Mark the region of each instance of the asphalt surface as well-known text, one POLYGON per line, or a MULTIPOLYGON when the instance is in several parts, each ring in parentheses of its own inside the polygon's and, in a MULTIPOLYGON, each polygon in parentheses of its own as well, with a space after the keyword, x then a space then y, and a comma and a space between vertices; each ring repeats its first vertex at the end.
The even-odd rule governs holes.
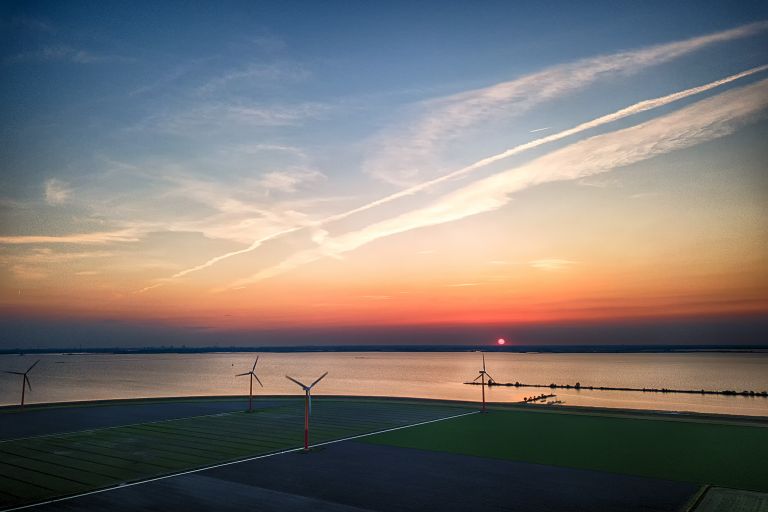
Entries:
MULTIPOLYGON (((248 408, 248 399, 244 398, 239 400, 212 400, 172 402, 168 401, 116 404, 101 404, 97 406, 61 406, 36 408, 32 407, 20 412, 0 412, 0 440, 13 439, 50 434, 74 432, 84 430, 204 415, 244 410, 248 408)), ((254 399, 254 408, 273 407, 277 402, 273 400, 254 399)))
POLYGON ((695 509, 696 512, 768 512, 768 493, 763 493, 741 490, 713 487, 708 489, 695 509))
POLYGON ((318 511, 344 512, 355 511, 426 511, 504 510, 521 512, 578 511, 632 512, 681 510, 699 487, 695 484, 491 459, 347 441, 321 448, 309 453, 290 453, 116 489, 40 506, 33 509, 45 511, 75 511, 184 510, 188 512, 201 510, 318 511))

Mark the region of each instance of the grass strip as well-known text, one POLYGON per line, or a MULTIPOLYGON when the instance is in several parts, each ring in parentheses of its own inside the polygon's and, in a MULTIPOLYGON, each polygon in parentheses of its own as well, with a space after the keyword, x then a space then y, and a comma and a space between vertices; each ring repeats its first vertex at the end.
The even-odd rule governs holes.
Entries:
POLYGON ((486 414, 469 415, 443 422, 434 423, 366 438, 367 442, 543 464, 590 469, 768 492, 768 480, 765 476, 765 462, 768 458, 768 428, 759 426, 614 417, 561 413, 544 414, 524 411, 493 411, 486 414))

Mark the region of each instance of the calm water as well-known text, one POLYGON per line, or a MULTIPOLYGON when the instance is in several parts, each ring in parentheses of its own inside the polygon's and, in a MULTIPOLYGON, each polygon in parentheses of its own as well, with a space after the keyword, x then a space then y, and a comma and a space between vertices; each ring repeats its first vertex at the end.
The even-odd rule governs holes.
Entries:
MULTIPOLYGON (((121 398, 243 394, 248 392, 248 378, 233 375, 250 370, 255 354, 236 354, 90 355, 0 356, 0 370, 22 371, 38 358, 42 361, 30 374, 33 388, 27 395, 28 403, 121 398)), ((532 354, 486 353, 488 372, 499 382, 551 383, 580 383, 584 386, 657 387, 692 389, 768 390, 768 354, 532 354)), ((301 390, 283 376, 287 374, 308 383, 326 371, 330 374, 316 389, 315 395, 334 394, 392 396, 471 400, 480 400, 480 387, 463 385, 476 376, 480 365, 480 355, 476 353, 269 353, 261 355, 257 371, 265 387, 256 386, 255 394, 295 394, 301 390)), ((636 392, 556 390, 557 398, 570 405, 709 412, 731 414, 768 416, 768 399, 760 397, 705 396, 680 394, 667 395, 636 392)), ((549 390, 529 388, 495 388, 487 390, 489 400, 511 402, 549 390)), ((21 382, 18 376, 1 373, 0 378, 0 405, 18 403, 21 382)))

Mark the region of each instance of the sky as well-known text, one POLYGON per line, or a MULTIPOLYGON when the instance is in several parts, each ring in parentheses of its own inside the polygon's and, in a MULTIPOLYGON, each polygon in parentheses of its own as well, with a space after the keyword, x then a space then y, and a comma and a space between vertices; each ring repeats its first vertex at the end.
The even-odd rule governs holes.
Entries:
POLYGON ((764 2, 181 2, 3 2, 0 18, 0 348, 98 346, 389 343, 482 343, 503 335, 512 343, 765 343, 768 338, 768 148, 768 5, 764 2))

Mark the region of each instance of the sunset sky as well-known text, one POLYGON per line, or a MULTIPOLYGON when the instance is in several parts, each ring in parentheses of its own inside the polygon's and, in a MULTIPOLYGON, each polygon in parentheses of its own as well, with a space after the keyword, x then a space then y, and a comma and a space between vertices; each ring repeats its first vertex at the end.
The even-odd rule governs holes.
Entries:
POLYGON ((765 2, 434 2, 228 2, 224 3, 6 2, 0 9, 0 109, 0 348, 47 346, 368 342, 475 343, 504 336, 511 342, 765 342, 768 331, 768 7, 765 2))

